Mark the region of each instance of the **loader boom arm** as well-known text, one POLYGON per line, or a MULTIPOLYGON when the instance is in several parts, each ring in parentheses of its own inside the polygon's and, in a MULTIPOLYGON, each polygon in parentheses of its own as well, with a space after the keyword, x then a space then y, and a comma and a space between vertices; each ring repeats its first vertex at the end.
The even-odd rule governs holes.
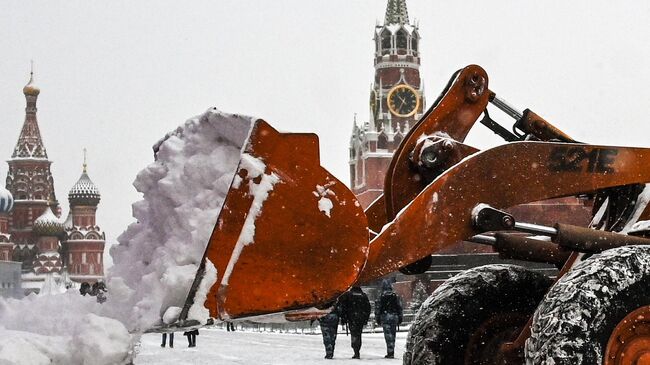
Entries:
POLYGON ((396 217, 370 244, 368 260, 357 283, 366 283, 392 272, 403 266, 461 240, 465 240, 479 233, 472 225, 471 214, 477 204, 482 203, 501 209, 524 203, 591 192, 605 188, 636 183, 650 182, 650 169, 646 163, 650 157, 650 149, 542 142, 515 142, 477 153, 457 164, 435 180, 404 208, 396 217))

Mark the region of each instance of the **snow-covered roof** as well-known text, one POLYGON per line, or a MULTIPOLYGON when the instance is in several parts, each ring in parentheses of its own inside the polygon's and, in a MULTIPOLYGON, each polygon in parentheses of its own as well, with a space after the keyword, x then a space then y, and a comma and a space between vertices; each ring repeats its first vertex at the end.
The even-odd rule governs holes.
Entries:
POLYGON ((49 206, 48 206, 43 214, 38 218, 34 221, 33 228, 33 232, 38 235, 45 236, 56 236, 63 232, 63 225, 60 221, 54 214, 49 206))
POLYGON ((100 200, 100 195, 99 191, 96 186, 92 181, 84 169, 84 171, 76 183, 69 192, 68 197, 69 201, 71 205, 97 205, 100 200))
POLYGON ((380 26, 376 27, 375 32, 376 32, 376 36, 380 36, 384 29, 388 30, 391 34, 393 34, 397 33, 400 29, 404 29, 409 35, 413 35, 417 31, 417 27, 407 24, 386 24, 388 25, 380 26))

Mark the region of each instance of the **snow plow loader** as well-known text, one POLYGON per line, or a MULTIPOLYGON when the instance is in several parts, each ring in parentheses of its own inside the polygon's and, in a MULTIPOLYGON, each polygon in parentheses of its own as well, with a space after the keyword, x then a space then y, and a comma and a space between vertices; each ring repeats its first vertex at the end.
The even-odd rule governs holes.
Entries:
POLYGON ((383 195, 364 211, 349 188, 320 166, 317 135, 279 132, 263 120, 228 127, 224 138, 241 147, 241 158, 181 316, 182 321, 193 304, 202 301, 212 317, 226 320, 277 313, 300 319, 303 308, 325 308, 352 286, 369 283, 398 270, 408 274, 424 273, 431 264, 431 255, 462 240, 490 246, 504 258, 550 263, 561 269, 554 279, 516 265, 492 265, 471 269, 443 283, 422 306, 410 330, 403 364, 650 364, 650 239, 645 238, 650 212, 645 210, 650 194, 650 149, 579 143, 529 109, 521 113, 488 88, 488 74, 480 67, 472 64, 456 72, 433 105, 403 139, 387 170, 383 195), (577 227, 558 222, 553 227, 520 222, 506 210, 518 204, 584 194, 594 197, 594 215, 591 227, 577 227), (481 151, 462 142, 477 121, 503 138, 508 143, 481 151), (499 108, 516 121, 510 130, 490 118, 488 106, 499 108))

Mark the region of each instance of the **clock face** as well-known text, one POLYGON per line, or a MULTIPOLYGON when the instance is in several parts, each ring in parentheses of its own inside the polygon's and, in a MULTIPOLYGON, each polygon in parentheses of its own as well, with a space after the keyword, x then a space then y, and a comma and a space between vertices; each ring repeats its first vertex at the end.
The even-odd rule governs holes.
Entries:
POLYGON ((392 114, 401 117, 408 117, 415 114, 419 106, 419 99, 416 90, 407 85, 399 85, 391 89, 387 97, 388 107, 392 114))

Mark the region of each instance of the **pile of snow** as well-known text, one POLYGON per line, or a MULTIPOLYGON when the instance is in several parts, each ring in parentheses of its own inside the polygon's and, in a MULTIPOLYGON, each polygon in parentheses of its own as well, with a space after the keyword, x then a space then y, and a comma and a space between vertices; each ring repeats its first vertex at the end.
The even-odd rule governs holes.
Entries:
POLYGON ((242 144, 247 138, 252 122, 251 118, 225 114, 213 109, 199 117, 190 120, 156 145, 156 161, 140 172, 133 185, 145 198, 133 205, 133 215, 137 220, 118 239, 120 244, 110 250, 115 264, 111 270, 107 283, 113 298, 121 302, 119 307, 133 309, 114 315, 130 326, 130 330, 146 329, 158 323, 168 307, 182 307, 234 176, 240 156, 242 144))
POLYGON ((0 299, 0 337, 4 339, 0 342, 0 363, 37 365, 42 364, 117 364, 128 363, 133 340, 124 325, 116 319, 98 315, 103 312, 103 306, 98 304, 95 297, 80 295, 78 291, 71 290, 65 293, 56 295, 30 295, 21 300, 12 299, 4 300, 0 299))
MULTIPOLYGON (((237 167, 242 145, 248 137, 253 118, 227 114, 212 108, 203 114, 191 119, 157 143, 155 161, 139 173, 133 185, 145 198, 133 205, 133 215, 136 219, 118 239, 119 244, 110 250, 114 263, 107 276, 108 300, 102 305, 98 304, 95 297, 82 297, 76 289, 57 295, 38 296, 32 295, 20 300, 0 300, 0 363, 23 364, 118 364, 131 362, 131 349, 142 331, 161 324, 175 321, 185 300, 237 167)), ((205 322, 208 313, 200 299, 190 311, 189 318, 205 322)), ((217 278, 214 266, 208 263, 206 276, 217 278)), ((204 281, 198 291, 204 295, 211 283, 204 281)))

